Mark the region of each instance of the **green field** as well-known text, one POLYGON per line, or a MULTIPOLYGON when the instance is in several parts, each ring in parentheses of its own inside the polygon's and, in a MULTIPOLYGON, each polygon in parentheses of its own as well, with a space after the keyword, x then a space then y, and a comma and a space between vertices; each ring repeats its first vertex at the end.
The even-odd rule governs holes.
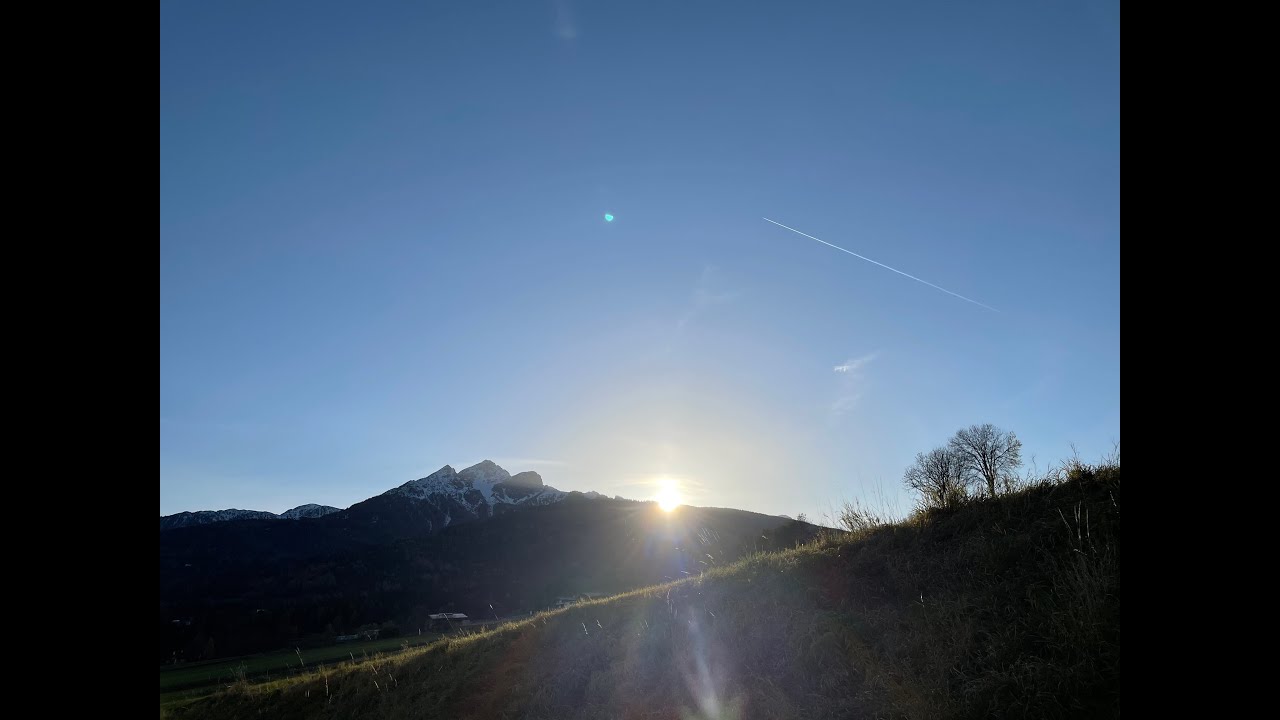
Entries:
POLYGON ((413 647, 431 642, 443 636, 440 632, 359 642, 351 642, 301 651, 301 664, 298 651, 284 650, 265 654, 160 667, 160 706, 179 704, 208 695, 236 680, 242 668, 246 679, 253 682, 287 677, 301 670, 309 670, 320 664, 333 664, 376 653, 398 651, 404 646, 413 647))

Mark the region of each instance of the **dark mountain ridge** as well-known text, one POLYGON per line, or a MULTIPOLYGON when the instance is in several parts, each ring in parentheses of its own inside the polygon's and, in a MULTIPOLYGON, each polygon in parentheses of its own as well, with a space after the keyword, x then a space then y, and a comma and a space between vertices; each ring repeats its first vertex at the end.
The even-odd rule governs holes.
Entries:
POLYGON ((565 493, 545 485, 536 473, 510 474, 489 462, 458 472, 449 466, 343 510, 300 522, 247 518, 170 529, 160 533, 160 661, 226 656, 271 649, 308 638, 317 643, 374 622, 416 632, 433 612, 461 612, 477 618, 526 613, 551 606, 558 597, 589 593, 614 593, 665 580, 691 576, 759 549, 787 548, 817 530, 806 523, 733 509, 682 507, 665 514, 654 503, 605 498, 597 493, 565 493))
POLYGON ((340 512, 339 508, 314 504, 305 504, 291 509, 279 514, 263 511, 232 509, 209 511, 183 512, 160 517, 160 531, 206 524, 242 520, 293 520, 318 518, 336 512, 340 512))

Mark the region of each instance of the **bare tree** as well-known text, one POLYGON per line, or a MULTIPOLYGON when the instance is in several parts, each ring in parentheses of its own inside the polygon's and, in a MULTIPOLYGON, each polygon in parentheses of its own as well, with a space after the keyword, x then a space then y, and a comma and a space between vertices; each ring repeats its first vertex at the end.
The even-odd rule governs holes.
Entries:
POLYGON ((948 448, 960 457, 964 473, 976 481, 980 480, 985 483, 989 496, 995 497, 998 487, 1008 487, 1016 477, 1015 470, 1022 465, 1020 452, 1022 445, 1013 432, 1006 432, 988 423, 959 430, 948 444, 948 448))
POLYGON ((925 507, 934 507, 945 508, 954 506, 964 498, 966 493, 966 480, 963 459, 960 455, 948 447, 940 447, 925 453, 918 453, 914 464, 904 472, 904 485, 921 493, 921 504, 925 507))

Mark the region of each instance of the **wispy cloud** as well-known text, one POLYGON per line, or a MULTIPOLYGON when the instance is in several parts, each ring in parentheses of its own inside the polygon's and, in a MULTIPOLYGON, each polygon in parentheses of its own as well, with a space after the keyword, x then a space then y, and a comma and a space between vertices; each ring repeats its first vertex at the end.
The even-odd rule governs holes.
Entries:
POLYGON ((874 359, 877 355, 873 353, 861 357, 851 358, 843 363, 834 367, 833 370, 838 373, 857 373, 874 359))
POLYGON ((721 272, 714 266, 708 265, 703 268, 693 292, 689 306, 677 322, 677 332, 683 331, 689 324, 712 308, 729 303, 737 297, 739 293, 725 289, 725 282, 721 272))
POLYGON ((560 39, 568 41, 576 38, 578 34, 577 25, 574 18, 572 9, 567 0, 556 0, 555 5, 555 15, 554 32, 560 39))
POLYGON ((864 355, 850 358, 844 362, 833 367, 833 371, 840 376, 838 393, 830 408, 831 414, 837 418, 844 416, 854 408, 863 395, 866 387, 865 371, 868 365, 878 357, 878 351, 864 355))
POLYGON ((494 462, 510 471, 520 471, 528 468, 553 467, 567 467, 570 463, 560 460, 529 458, 514 458, 504 457, 502 458, 496 458, 494 462))
POLYGON ((861 398, 861 393, 856 393, 839 397, 831 404, 831 413, 836 417, 842 417, 855 407, 857 403, 861 398))

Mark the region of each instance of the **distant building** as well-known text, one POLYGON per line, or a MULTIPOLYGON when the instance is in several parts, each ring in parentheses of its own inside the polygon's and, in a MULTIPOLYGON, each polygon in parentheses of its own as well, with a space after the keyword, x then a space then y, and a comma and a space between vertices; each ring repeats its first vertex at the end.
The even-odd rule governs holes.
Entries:
POLYGON ((339 643, 352 641, 377 639, 380 633, 380 629, 372 629, 353 634, 345 635, 339 635, 334 640, 339 643))
POLYGON ((469 623, 469 619, 467 615, 462 613, 438 613, 429 615, 430 626, 434 629, 448 629, 458 624, 469 623))
POLYGON ((461 613, 439 613, 437 614, 432 614, 427 617, 432 620, 443 620, 464 621, 468 620, 468 615, 461 613))

